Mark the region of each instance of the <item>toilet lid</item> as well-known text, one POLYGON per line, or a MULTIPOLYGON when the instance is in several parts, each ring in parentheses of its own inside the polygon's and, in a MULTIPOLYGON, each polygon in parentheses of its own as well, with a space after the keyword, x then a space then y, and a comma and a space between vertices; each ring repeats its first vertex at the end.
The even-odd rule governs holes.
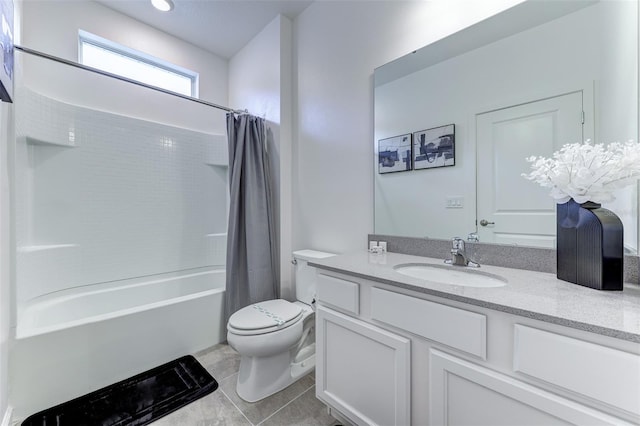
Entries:
POLYGON ((228 325, 235 329, 248 331, 251 330, 260 330, 273 327, 281 328, 289 325, 296 320, 302 315, 302 307, 282 299, 276 299, 253 304, 243 308, 231 315, 228 325))

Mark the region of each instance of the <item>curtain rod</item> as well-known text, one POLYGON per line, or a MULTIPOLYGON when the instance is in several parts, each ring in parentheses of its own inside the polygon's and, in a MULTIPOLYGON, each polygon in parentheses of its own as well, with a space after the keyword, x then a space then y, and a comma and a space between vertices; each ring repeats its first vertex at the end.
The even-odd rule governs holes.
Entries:
POLYGON ((170 95, 201 104, 229 112, 240 114, 248 113, 248 110, 235 110, 231 108, 202 100, 194 97, 185 95, 154 86, 131 79, 95 68, 91 67, 72 61, 18 45, 13 45, 14 49, 43 58, 85 70, 91 72, 110 77, 126 82, 170 95))

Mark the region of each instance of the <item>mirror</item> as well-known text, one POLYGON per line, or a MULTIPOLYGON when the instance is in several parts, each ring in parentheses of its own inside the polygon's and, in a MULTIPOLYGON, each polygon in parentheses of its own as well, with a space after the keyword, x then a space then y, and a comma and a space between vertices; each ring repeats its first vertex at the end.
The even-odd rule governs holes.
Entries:
MULTIPOLYGON (((376 69, 374 73, 375 123, 374 175, 375 183, 375 233, 379 234, 446 239, 475 232, 481 241, 544 247, 555 247, 555 204, 546 190, 520 176, 530 168, 525 158, 532 155, 549 156, 562 145, 590 139, 597 143, 638 140, 638 2, 615 0, 611 1, 524 2, 497 15, 376 69)), ((616 212, 625 226, 625 247, 631 252, 638 247, 638 212, 637 185, 617 192, 616 201, 602 206, 616 212)))

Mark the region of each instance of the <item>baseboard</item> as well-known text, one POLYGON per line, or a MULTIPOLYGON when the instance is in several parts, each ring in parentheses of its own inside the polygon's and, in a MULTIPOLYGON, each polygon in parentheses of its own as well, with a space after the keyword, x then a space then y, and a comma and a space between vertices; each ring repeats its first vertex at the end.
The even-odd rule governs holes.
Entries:
POLYGON ((0 426, 11 426, 12 415, 13 409, 11 406, 8 406, 5 412, 1 423, 0 426))

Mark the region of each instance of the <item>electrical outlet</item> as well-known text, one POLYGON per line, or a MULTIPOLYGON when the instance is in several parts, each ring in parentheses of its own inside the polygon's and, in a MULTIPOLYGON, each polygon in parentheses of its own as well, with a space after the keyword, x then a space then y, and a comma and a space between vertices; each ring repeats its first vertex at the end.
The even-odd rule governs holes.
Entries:
POLYGON ((462 197, 456 197, 450 196, 452 197, 447 197, 446 200, 445 207, 450 209, 457 208, 463 208, 464 206, 464 198, 462 197))

